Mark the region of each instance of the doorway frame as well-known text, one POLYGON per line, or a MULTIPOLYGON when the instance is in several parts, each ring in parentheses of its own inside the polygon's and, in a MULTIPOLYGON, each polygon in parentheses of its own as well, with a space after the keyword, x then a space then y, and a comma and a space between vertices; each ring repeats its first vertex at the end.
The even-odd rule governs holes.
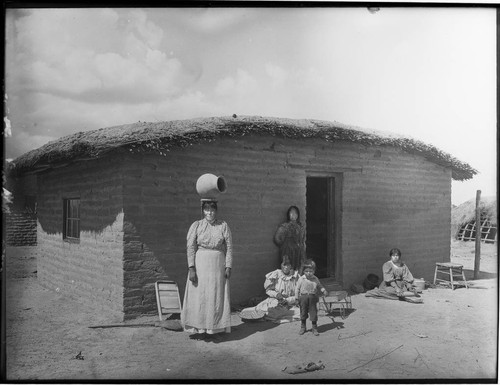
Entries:
MULTIPOLYGON (((323 178, 327 179, 328 210, 327 221, 327 274, 328 278, 334 278, 337 282, 342 283, 343 277, 342 236, 342 210, 343 172, 336 172, 312 171, 306 171, 306 178, 323 178)), ((306 235, 307 237, 307 228, 306 235)))

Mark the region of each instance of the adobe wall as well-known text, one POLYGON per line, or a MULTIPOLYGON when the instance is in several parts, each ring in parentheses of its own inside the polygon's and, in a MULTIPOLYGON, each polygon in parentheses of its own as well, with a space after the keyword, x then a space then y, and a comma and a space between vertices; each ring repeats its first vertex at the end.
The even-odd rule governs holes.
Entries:
POLYGON ((221 138, 211 143, 190 145, 186 148, 173 148, 164 156, 156 155, 128 156, 124 162, 124 221, 135 244, 135 250, 128 252, 125 240, 125 259, 150 266, 140 272, 133 268, 125 276, 135 277, 130 291, 129 280, 125 277, 125 296, 136 303, 146 293, 140 291, 140 287, 151 287, 155 279, 165 276, 178 282, 182 297, 187 276, 186 233, 192 222, 201 217, 199 198, 194 188, 198 177, 206 172, 225 176, 228 186, 227 193, 219 197, 219 218, 228 221, 233 234, 234 250, 234 266, 231 281, 231 299, 234 304, 263 293, 264 274, 278 267, 278 251, 272 240, 277 226, 284 221, 287 208, 296 204, 301 210, 302 222, 306 220, 306 176, 311 174, 328 176, 335 172, 343 173, 341 258, 343 263, 342 280, 345 288, 356 282, 361 283, 369 272, 381 276, 381 266, 388 258, 389 248, 398 246, 414 275, 431 280, 435 262, 449 260, 450 244, 451 171, 427 161, 422 157, 389 147, 365 146, 353 143, 329 143, 319 139, 289 140, 267 136, 253 136, 240 138, 221 138))
POLYGON ((5 230, 6 244, 10 246, 33 246, 37 244, 37 235, 36 231, 37 227, 36 222, 36 215, 21 211, 14 211, 12 208, 11 211, 5 215, 5 230))
POLYGON ((394 247, 401 249, 403 259, 415 277, 424 278, 428 281, 432 281, 436 262, 450 262, 451 184, 451 171, 427 161, 423 157, 409 154, 390 148, 381 148, 381 153, 369 148, 364 155, 366 162, 360 175, 346 175, 345 181, 343 226, 344 282, 362 282, 368 273, 375 273, 382 279, 381 264, 389 259, 389 250, 394 247))
POLYGON ((8 177, 6 183, 6 187, 12 194, 13 200, 9 207, 9 212, 5 216, 5 236, 6 244, 10 246, 33 246, 37 244, 36 223, 36 213, 33 208, 26 208, 26 196, 36 197, 37 189, 37 182, 36 175, 30 175, 14 179, 8 177))
POLYGON ((6 180, 6 188, 13 194, 14 198, 14 204, 23 206, 24 202, 24 195, 36 195, 37 191, 37 176, 34 174, 21 177, 13 178, 8 176, 6 180))
POLYGON ((38 241, 39 249, 37 265, 38 279, 42 285, 77 299, 96 312, 96 320, 103 318, 110 322, 123 320, 123 240, 122 179, 119 165, 102 160, 82 163, 54 170, 39 175, 40 186, 38 193, 38 241), (63 198, 80 197, 81 223, 80 242, 74 243, 63 240, 63 198))

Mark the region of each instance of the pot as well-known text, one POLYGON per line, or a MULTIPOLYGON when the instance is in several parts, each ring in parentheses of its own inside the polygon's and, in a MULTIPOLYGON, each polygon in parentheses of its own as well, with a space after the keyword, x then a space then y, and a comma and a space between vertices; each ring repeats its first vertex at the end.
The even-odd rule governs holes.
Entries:
POLYGON ((415 278, 413 284, 417 290, 417 291, 421 291, 425 289, 425 280, 422 278, 415 278))
POLYGON ((221 193, 223 193, 227 190, 226 182, 223 176, 215 176, 217 175, 207 173, 199 177, 196 183, 196 189, 201 198, 209 199, 214 198, 221 193))
POLYGON ((373 274, 368 274, 368 275, 364 281, 363 283, 363 287, 367 290, 371 290, 379 286, 379 278, 377 275, 373 274))

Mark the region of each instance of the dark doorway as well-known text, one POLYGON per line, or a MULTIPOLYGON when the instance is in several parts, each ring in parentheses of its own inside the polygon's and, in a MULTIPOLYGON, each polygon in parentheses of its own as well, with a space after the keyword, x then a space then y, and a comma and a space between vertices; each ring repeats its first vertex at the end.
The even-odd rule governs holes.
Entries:
POLYGON ((306 243, 307 257, 314 260, 317 266, 316 275, 319 278, 340 278, 338 269, 339 263, 337 259, 338 234, 336 230, 338 227, 338 210, 339 199, 338 195, 339 189, 337 178, 333 177, 307 177, 306 182, 306 224, 307 234, 306 243))

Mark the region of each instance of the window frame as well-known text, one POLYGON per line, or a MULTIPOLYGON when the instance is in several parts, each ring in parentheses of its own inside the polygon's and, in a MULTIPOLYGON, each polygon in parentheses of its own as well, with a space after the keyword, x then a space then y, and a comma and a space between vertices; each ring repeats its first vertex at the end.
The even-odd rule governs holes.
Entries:
POLYGON ((70 198, 63 198, 63 240, 67 242, 76 243, 80 243, 80 219, 81 221, 80 212, 80 197, 72 197, 70 198))

